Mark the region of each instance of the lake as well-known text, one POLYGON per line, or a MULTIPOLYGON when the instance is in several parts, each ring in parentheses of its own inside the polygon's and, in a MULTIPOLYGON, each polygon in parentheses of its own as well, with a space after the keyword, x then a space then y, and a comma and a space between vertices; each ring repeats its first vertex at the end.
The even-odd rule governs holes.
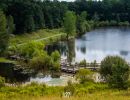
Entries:
POLYGON ((74 40, 70 39, 72 40, 67 43, 68 42, 63 42, 59 43, 60 47, 60 49, 62 57, 66 57, 71 56, 69 57, 72 61, 79 62, 84 59, 86 59, 87 62, 93 62, 95 60, 100 63, 106 56, 111 55, 116 55, 120 56, 125 59, 129 62, 130 62, 130 28, 122 27, 105 27, 107 28, 102 28, 96 29, 90 32, 88 32, 82 36, 74 40))
MULTIPOLYGON (((70 41, 62 41, 58 43, 46 46, 46 49, 50 55, 53 51, 57 50, 60 51, 62 58, 66 58, 71 61, 75 62, 79 62, 84 59, 86 59, 87 62, 92 62, 95 60, 100 63, 106 56, 111 55, 116 55, 120 56, 125 59, 126 59, 126 61, 130 62, 130 28, 122 27, 105 27, 107 28, 102 28, 96 29, 90 32, 87 32, 82 36, 75 39, 71 39, 70 41)), ((44 83, 50 86, 65 86, 69 80, 75 81, 75 78, 71 75, 66 74, 62 73, 62 75, 58 78, 51 78, 53 77, 49 74, 44 75, 44 74, 40 73, 42 74, 34 75, 30 77, 27 77, 27 79, 23 81, 27 84, 33 82, 44 83)), ((21 80, 21 75, 20 78, 21 80)))

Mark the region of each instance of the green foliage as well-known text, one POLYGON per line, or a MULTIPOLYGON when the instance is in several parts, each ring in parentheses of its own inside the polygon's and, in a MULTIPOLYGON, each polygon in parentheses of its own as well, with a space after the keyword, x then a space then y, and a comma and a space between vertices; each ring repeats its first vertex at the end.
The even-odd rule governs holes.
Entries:
POLYGON ((43 30, 39 30, 35 32, 30 33, 32 34, 28 33, 25 33, 21 35, 13 35, 10 39, 10 44, 11 46, 17 44, 28 43, 29 41, 38 40, 44 42, 44 44, 48 44, 53 42, 56 41, 57 37, 59 39, 62 37, 60 36, 64 36, 63 38, 65 39, 65 35, 67 35, 65 33, 60 30, 62 29, 41 29, 43 30), (54 38, 51 37, 55 36, 54 37, 54 38), (46 39, 43 39, 44 38, 46 39))
POLYGON ((0 56, 0 62, 6 63, 9 62, 13 62, 10 60, 5 58, 1 58, 0 56))
POLYGON ((129 26, 130 24, 128 21, 124 21, 126 22, 119 22, 118 25, 121 26, 129 26))
POLYGON ((67 41, 68 49, 67 58, 68 62, 72 62, 74 57, 75 57, 75 41, 76 40, 72 39, 67 41))
POLYGON ((5 84, 5 79, 4 78, 0 76, 0 88, 4 86, 5 84))
POLYGON ((92 81, 92 75, 91 77, 92 73, 90 70, 86 69, 80 69, 76 75, 76 78, 79 79, 80 83, 83 84, 87 82, 92 81))
POLYGON ((6 48, 7 50, 9 39, 9 34, 5 32, 0 32, 0 54, 1 56, 3 52, 5 52, 6 48))
POLYGON ((67 35, 67 40, 69 37, 70 36, 76 36, 74 35, 76 32, 76 17, 74 12, 68 11, 65 13, 64 20, 64 29, 67 35))
POLYGON ((52 52, 51 56, 53 61, 55 62, 60 61, 60 55, 58 51, 53 51, 55 52, 52 52))
POLYGON ((109 26, 110 25, 109 21, 100 21, 98 24, 99 27, 109 26))
POLYGON ((32 68, 37 70, 48 69, 52 66, 51 58, 46 54, 48 53, 43 53, 42 55, 34 57, 30 60, 29 66, 32 68))
POLYGON ((32 15, 27 15, 26 18, 25 22, 25 26, 23 30, 25 31, 23 32, 33 32, 35 30, 35 26, 34 19, 32 15))
POLYGON ((64 86, 64 93, 68 92, 72 93, 70 94, 71 96, 74 95, 75 91, 76 93, 75 87, 70 80, 69 82, 68 80, 68 84, 65 88, 64 86))
POLYGON ((30 41, 30 42, 25 44, 16 46, 16 48, 14 45, 14 48, 11 48, 12 50, 13 51, 17 54, 26 58, 33 58, 34 56, 38 56, 43 55, 43 52, 44 44, 41 42, 30 41))
POLYGON ((44 70, 49 69, 53 70, 51 71, 59 72, 60 68, 60 61, 59 63, 60 59, 60 55, 58 51, 56 51, 52 53, 50 57, 46 52, 43 52, 41 55, 35 56, 30 60, 29 66, 32 68, 33 68, 37 70, 41 70, 46 69, 44 70))
POLYGON ((8 16, 7 20, 8 30, 9 35, 10 34, 14 33, 15 29, 15 26, 13 17, 11 15, 9 16, 8 16))
POLYGON ((1 9, 0 10, 0 32, 4 32, 2 33, 6 32, 6 28, 7 24, 6 21, 6 17, 1 9))
POLYGON ((97 12, 95 12, 92 18, 92 20, 96 21, 95 22, 99 21, 99 14, 98 16, 97 12))
POLYGON ((94 26, 98 27, 111 26, 129 26, 130 25, 128 21, 123 22, 119 22, 115 20, 110 20, 112 21, 100 21, 94 24, 97 24, 94 26))
POLYGON ((87 16, 87 14, 84 10, 80 15, 77 16, 77 24, 76 22, 77 26, 77 31, 79 35, 81 35, 86 32, 89 31, 90 31, 91 28, 89 24, 86 20, 87 16))
POLYGON ((6 18, 3 12, 3 11, 0 10, 0 54, 6 49, 8 45, 9 35, 6 31, 6 27, 7 23, 6 22, 6 18))
POLYGON ((78 64, 81 66, 86 67, 87 65, 87 63, 85 59, 83 60, 78 64))
POLYGON ((126 89, 128 88, 128 84, 126 83, 128 83, 129 75, 129 66, 125 60, 117 56, 110 56, 106 57, 101 63, 101 66, 100 73, 106 80, 109 84, 110 87, 115 88, 122 89, 126 89))
POLYGON ((118 24, 119 23, 115 20, 111 20, 110 22, 110 26, 117 26, 118 24))
POLYGON ((91 27, 87 21, 83 21, 85 22, 82 22, 80 27, 81 31, 80 31, 82 34, 88 31, 90 31, 91 27))
POLYGON ((52 67, 51 70, 58 72, 59 72, 60 68, 60 55, 58 51, 54 51, 53 53, 52 51, 51 57, 52 61, 51 59, 52 63, 52 67))
MULTIPOLYGON (((15 33, 21 33, 34 31, 43 28, 58 28, 63 26, 63 22, 64 20, 63 18, 67 10, 68 11, 74 11, 76 15, 80 15, 79 14, 86 19, 86 11, 88 16, 87 18, 90 20, 94 20, 95 24, 95 27, 98 27, 98 22, 101 21, 106 21, 106 20, 110 21, 114 20, 118 23, 121 22, 130 21, 129 14, 130 16, 130 1, 128 0, 106 0, 98 1, 98 2, 94 0, 77 0, 74 2, 66 2, 68 1, 62 2, 58 1, 54 0, 55 1, 47 0, 26 0, 22 1, 18 0, 10 0, 12 1, 5 0, 1 0, 0 3, 0 7, 6 14, 7 15, 11 15, 13 18, 15 23, 15 27, 16 27, 15 33)), ((117 23, 112 23, 115 25, 117 23)), ((82 28, 84 26, 83 24, 82 28)))
POLYGON ((57 72, 61 71, 60 70, 60 63, 58 62, 53 62, 51 70, 57 72))

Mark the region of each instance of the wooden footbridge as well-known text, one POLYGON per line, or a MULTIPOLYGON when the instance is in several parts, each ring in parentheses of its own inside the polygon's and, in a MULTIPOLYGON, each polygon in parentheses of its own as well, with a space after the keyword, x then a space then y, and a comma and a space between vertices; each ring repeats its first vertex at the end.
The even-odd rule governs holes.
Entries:
POLYGON ((100 63, 95 63, 95 66, 91 66, 91 63, 87 63, 87 66, 80 66, 80 65, 76 63, 74 64, 67 62, 67 60, 66 59, 62 59, 61 62, 61 71, 68 73, 72 73, 75 74, 77 72, 81 69, 86 69, 95 70, 99 70, 100 68, 100 63))

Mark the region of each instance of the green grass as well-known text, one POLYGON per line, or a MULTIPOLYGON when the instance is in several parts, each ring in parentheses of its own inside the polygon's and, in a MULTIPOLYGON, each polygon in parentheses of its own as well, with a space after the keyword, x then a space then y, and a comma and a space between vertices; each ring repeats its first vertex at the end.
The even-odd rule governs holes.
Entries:
POLYGON ((33 84, 25 86, 11 87, 7 87, 7 86, 0 88, 0 100, 130 100, 129 95, 130 97, 130 90, 120 90, 120 91, 116 89, 112 89, 108 88, 107 84, 103 84, 99 83, 98 84, 94 83, 88 83, 83 85, 81 84, 73 84, 73 85, 75 89, 74 95, 69 97, 69 99, 67 96, 67 98, 62 95, 64 92, 64 87, 59 87, 61 86, 56 87, 50 86, 40 85, 33 83, 33 84))
MULTIPOLYGON (((97 91, 92 93, 88 93, 88 92, 84 94, 71 96, 72 97, 64 97, 59 95, 53 94, 49 95, 31 95, 30 93, 30 95, 28 94, 29 95, 25 94, 18 94, 12 91, 11 93, 0 93, 0 96, 1 100, 130 100, 130 90, 125 91, 121 90, 122 91, 114 90, 105 90, 101 91, 97 91)), ((32 93, 33 94, 33 92, 36 92, 34 91, 32 91, 32 93)))
MULTIPOLYGON (((21 35, 17 35, 13 36, 10 38, 10 43, 9 41, 10 45, 10 46, 15 44, 19 44, 26 43, 32 40, 36 40, 44 38, 49 38, 47 40, 51 41, 50 40, 52 39, 47 37, 51 37, 59 34, 61 34, 65 35, 65 33, 60 30, 62 29, 51 29, 53 30, 47 29, 41 29, 43 30, 39 30, 35 32, 22 34, 21 35)), ((46 40, 45 41, 46 43, 46 40)))
POLYGON ((0 62, 5 63, 14 62, 10 60, 2 57, 0 57, 0 62))

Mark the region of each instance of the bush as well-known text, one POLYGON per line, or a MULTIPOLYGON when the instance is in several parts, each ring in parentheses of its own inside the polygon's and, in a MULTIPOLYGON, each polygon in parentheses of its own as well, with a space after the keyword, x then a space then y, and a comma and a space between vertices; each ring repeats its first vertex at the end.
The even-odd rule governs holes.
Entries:
POLYGON ((88 23, 91 27, 90 26, 91 29, 95 28, 95 22, 93 20, 89 20, 91 21, 88 21, 88 23))
POLYGON ((57 72, 61 71, 60 70, 60 63, 58 62, 53 62, 51 70, 57 72))
POLYGON ((5 82, 5 78, 4 78, 0 76, 0 89, 3 85, 4 87, 5 82))
POLYGON ((81 66, 86 67, 87 65, 87 63, 85 59, 83 60, 78 64, 81 66))
POLYGON ((128 87, 129 71, 129 66, 125 60, 120 57, 116 56, 109 56, 105 58, 101 63, 100 75, 101 74, 105 79, 107 83, 108 81, 109 86, 113 88, 123 89, 127 89, 128 87))
POLYGON ((31 59, 29 64, 31 68, 33 68, 37 70, 45 69, 49 69, 52 65, 52 63, 51 59, 47 54, 47 53, 42 54, 44 55, 33 57, 33 59, 31 59))
POLYGON ((58 51, 56 51, 52 53, 51 56, 52 59, 55 63, 55 61, 59 61, 60 59, 60 55, 58 51))
POLYGON ((78 73, 76 74, 76 78, 79 79, 80 83, 83 84, 87 82, 92 81, 92 72, 90 70, 86 69, 80 69, 78 73))
POLYGON ((68 81, 68 85, 65 87, 64 88, 64 92, 67 93, 65 92, 70 92, 72 96, 73 94, 74 96, 75 90, 75 88, 71 81, 68 81))
POLYGON ((99 27, 109 26, 109 21, 102 21, 100 22, 99 23, 99 27))
POLYGON ((51 69, 53 71, 59 72, 60 68, 60 55, 58 51, 56 51, 52 53, 50 57, 46 52, 43 52, 40 56, 36 56, 31 59, 29 64, 31 68, 33 68, 37 70, 46 69, 51 69))
POLYGON ((118 25, 117 21, 113 20, 110 21, 110 26, 117 26, 118 25))
POLYGON ((52 53, 51 56, 52 65, 51 68, 52 71, 59 72, 60 68, 60 55, 58 51, 56 51, 52 53))
POLYGON ((129 26, 130 24, 128 21, 124 21, 126 22, 119 22, 118 25, 121 26, 129 26))
POLYGON ((17 45, 12 46, 9 50, 10 54, 15 55, 19 55, 25 58, 30 58, 31 59, 35 56, 37 56, 42 55, 44 51, 43 52, 44 44, 42 42, 38 42, 33 41, 26 43, 22 45, 19 45, 15 46, 17 45))

